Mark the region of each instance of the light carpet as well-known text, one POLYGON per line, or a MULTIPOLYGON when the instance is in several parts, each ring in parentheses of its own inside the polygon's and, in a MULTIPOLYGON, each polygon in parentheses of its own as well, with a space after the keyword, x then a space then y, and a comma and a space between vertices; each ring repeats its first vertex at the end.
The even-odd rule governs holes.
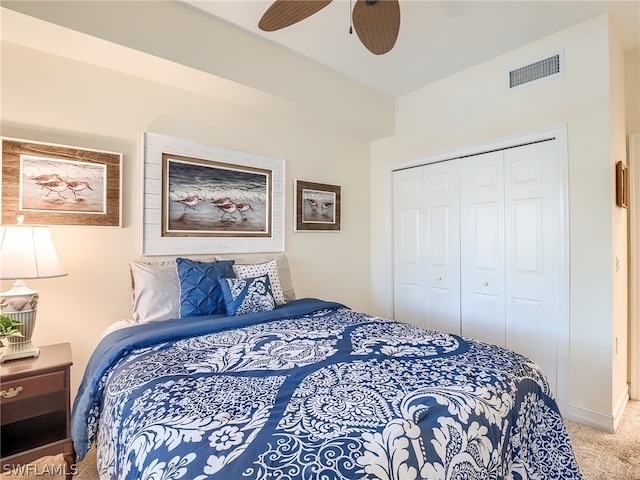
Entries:
MULTIPOLYGON (((615 434, 610 434, 567 420, 566 424, 576 458, 585 480, 640 480, 640 401, 630 401, 623 416, 620 426, 615 434)), ((58 474, 65 463, 61 455, 51 457, 44 457, 22 471, 12 474, 2 471, 1 480, 32 480, 61 479, 65 476, 58 474)), ((82 462, 78 462, 74 480, 97 480, 95 449, 92 448, 82 462)))
POLYGON ((614 435, 567 420, 565 421, 575 455, 585 480, 640 480, 640 401, 630 401, 624 413, 619 427, 614 435))

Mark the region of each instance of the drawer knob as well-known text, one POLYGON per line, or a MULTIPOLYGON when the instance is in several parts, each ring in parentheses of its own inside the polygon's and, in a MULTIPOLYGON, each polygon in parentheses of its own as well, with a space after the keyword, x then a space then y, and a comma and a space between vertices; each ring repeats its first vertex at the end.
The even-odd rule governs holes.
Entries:
POLYGON ((0 391, 0 396, 6 398, 12 398, 16 396, 23 390, 23 386, 19 386, 15 388, 11 388, 8 390, 4 390, 0 391))

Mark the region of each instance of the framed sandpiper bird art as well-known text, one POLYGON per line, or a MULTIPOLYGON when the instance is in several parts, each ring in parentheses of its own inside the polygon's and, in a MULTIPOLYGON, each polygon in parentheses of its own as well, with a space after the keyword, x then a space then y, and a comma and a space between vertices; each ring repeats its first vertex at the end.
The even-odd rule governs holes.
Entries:
POLYGON ((267 237, 271 235, 270 211, 272 206, 270 201, 272 170, 192 157, 163 153, 162 158, 162 176, 163 180, 162 235, 182 237, 191 236, 205 237, 218 236, 242 236, 267 237))
POLYGON ((23 215, 26 223, 55 225, 121 226, 121 201, 122 153, 9 138, 2 138, 2 223, 11 223, 18 214, 23 215))
POLYGON ((337 186, 298 180, 294 180, 295 205, 294 212, 294 231, 340 231, 341 227, 341 187, 337 186))
POLYGON ((197 141, 144 132, 144 179, 142 255, 169 255, 214 253, 261 252, 284 251, 284 159, 224 147, 197 141))

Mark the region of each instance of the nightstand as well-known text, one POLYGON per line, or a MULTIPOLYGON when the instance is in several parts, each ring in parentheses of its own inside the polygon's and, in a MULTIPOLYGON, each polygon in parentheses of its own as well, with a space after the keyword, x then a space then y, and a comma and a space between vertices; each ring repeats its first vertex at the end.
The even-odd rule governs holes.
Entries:
POLYGON ((14 466, 23 465, 45 456, 63 453, 66 463, 66 475, 70 477, 74 469, 75 455, 70 434, 70 367, 72 363, 71 348, 69 342, 40 347, 40 356, 8 361, 0 363, 0 463, 3 472, 14 466))

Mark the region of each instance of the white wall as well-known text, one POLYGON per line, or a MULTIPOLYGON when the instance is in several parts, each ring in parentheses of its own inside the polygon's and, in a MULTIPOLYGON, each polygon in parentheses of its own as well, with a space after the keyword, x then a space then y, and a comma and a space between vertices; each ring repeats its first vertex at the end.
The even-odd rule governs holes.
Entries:
MULTIPOLYGON (((389 165, 411 159, 454 151, 561 125, 567 125, 568 136, 570 227, 570 342, 566 415, 611 430, 617 402, 622 395, 619 377, 626 375, 625 367, 613 362, 614 331, 620 343, 626 343, 626 334, 618 328, 624 313, 612 305, 622 292, 611 290, 623 287, 612 282, 613 248, 612 217, 614 157, 624 145, 619 133, 620 115, 618 98, 611 99, 612 81, 618 83, 620 63, 617 48, 609 42, 610 30, 608 16, 600 16, 423 88, 398 100, 396 107, 396 135, 374 142, 372 148, 371 191, 389 191, 389 165), (565 76, 512 92, 506 92, 506 71, 556 53, 563 48, 565 53, 565 76)), ((385 196, 372 197, 372 307, 377 314, 392 316, 391 277, 391 230, 389 210, 384 207, 385 196)), ((619 251, 617 242, 615 254, 621 256, 621 264, 627 264, 626 251, 619 251)))
MULTIPOLYGON (((52 237, 69 276, 27 283, 41 292, 37 326, 33 341, 40 345, 71 341, 73 350, 72 391, 76 390, 89 357, 103 330, 114 321, 131 316, 128 261, 140 259, 142 131, 150 131, 285 158, 286 182, 285 250, 289 257, 297 295, 337 300, 363 311, 369 310, 369 140, 387 128, 388 119, 383 113, 392 102, 362 91, 363 100, 381 110, 364 120, 343 115, 341 104, 316 110, 313 106, 232 82, 146 54, 2 9, 1 132, 3 136, 113 151, 123 152, 123 228, 68 226, 51 226, 52 237), (293 178, 342 185, 342 231, 338 233, 293 233, 293 178)), ((339 100, 354 86, 331 73, 315 70, 328 95, 333 91, 339 100)), ((9 281, 2 281, 2 291, 10 289, 9 281)))
MULTIPOLYGON (((299 115, 299 120, 338 125, 347 133, 358 136, 375 134, 377 138, 390 132, 393 125, 393 104, 388 98, 296 54, 197 10, 185 3, 165 0, 127 1, 59 1, 31 2, 4 0, 7 28, 14 30, 17 26, 15 11, 134 50, 181 65, 205 74, 209 74, 244 88, 244 98, 234 97, 232 101, 255 108, 274 109, 299 115), (260 95, 246 94, 254 88, 260 95)), ((73 45, 74 54, 90 64, 105 59, 114 49, 105 50, 102 43, 92 40, 83 40, 83 45, 73 45)), ((60 28, 44 25, 45 29, 57 29, 58 33, 51 40, 51 45, 37 45, 55 54, 65 44, 60 38, 60 28)), ((28 45, 31 41, 22 35, 23 44, 28 45)), ((139 67, 149 65, 146 59, 139 67)), ((162 78, 156 75, 156 80, 162 82, 162 78)))
POLYGON ((612 357, 612 381, 611 392, 612 412, 614 416, 614 427, 617 428, 621 414, 628 400, 628 340, 629 336, 628 321, 628 295, 629 275, 628 262, 629 258, 628 247, 628 210, 617 206, 615 201, 616 183, 616 165, 618 161, 627 163, 625 95, 625 65, 624 54, 620 46, 615 28, 610 28, 609 49, 610 80, 609 87, 610 103, 611 161, 611 188, 614 200, 611 205, 612 263, 612 357))
POLYGON ((626 132, 628 136, 628 162, 631 179, 630 190, 631 203, 629 211, 630 245, 631 254, 629 267, 630 271, 629 328, 630 335, 628 348, 630 352, 628 365, 629 371, 628 380, 631 385, 631 398, 635 400, 640 399, 640 316, 638 307, 640 300, 640 283, 638 282, 640 269, 640 201, 638 196, 640 192, 640 180, 638 154, 638 140, 640 133, 640 49, 625 52, 625 85, 626 111, 626 132))
POLYGON ((629 327, 630 337, 629 346, 630 350, 629 367, 630 395, 633 400, 640 400, 640 277, 640 208, 637 208, 640 204, 640 175, 638 171, 640 167, 640 132, 629 135, 629 164, 630 182, 629 189, 631 205, 629 210, 630 232, 630 281, 631 285, 629 306, 630 310, 630 323, 629 327))

